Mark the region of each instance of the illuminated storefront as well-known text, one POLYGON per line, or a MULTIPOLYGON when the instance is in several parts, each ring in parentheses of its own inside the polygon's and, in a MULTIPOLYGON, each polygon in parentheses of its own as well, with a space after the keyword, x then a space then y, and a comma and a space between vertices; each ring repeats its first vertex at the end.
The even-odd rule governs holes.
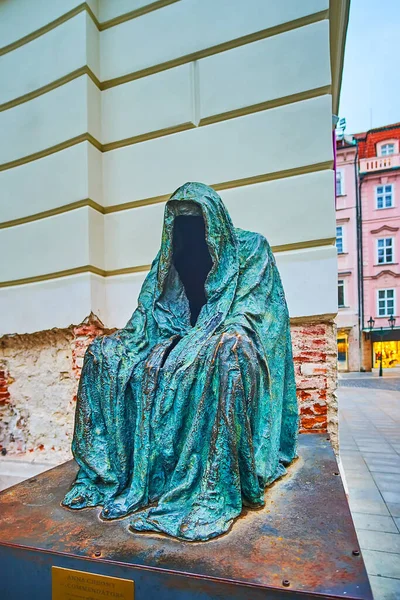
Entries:
POLYGON ((389 368, 394 367, 400 365, 400 341, 392 340, 385 340, 381 341, 373 341, 373 367, 378 368, 380 363, 381 353, 382 351, 382 364, 383 368, 389 368))
POLYGON ((390 317, 389 322, 391 326, 390 328, 385 327, 374 330, 375 321, 371 318, 369 322, 369 330, 364 330, 365 334, 372 342, 372 366, 379 369, 382 356, 382 369, 400 366, 400 328, 395 328, 395 318, 390 317))
POLYGON ((337 341, 338 363, 338 371, 348 371, 348 351, 349 347, 348 338, 348 332, 346 331, 339 330, 337 336, 337 341))

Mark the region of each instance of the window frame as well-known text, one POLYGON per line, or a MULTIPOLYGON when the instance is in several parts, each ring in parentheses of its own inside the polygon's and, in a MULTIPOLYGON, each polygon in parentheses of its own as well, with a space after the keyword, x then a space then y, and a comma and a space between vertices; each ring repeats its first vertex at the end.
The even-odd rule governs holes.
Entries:
POLYGON ((335 196, 338 197, 345 196, 345 185, 344 170, 341 168, 336 168, 335 177, 335 196), (338 193, 338 177, 339 175, 340 185, 340 193, 338 193))
POLYGON ((386 142, 380 145, 380 156, 391 156, 391 155, 395 154, 395 144, 392 142, 386 142), (389 147, 393 148, 393 151, 391 152, 385 152, 384 154, 384 148, 386 148, 389 147))
POLYGON ((341 224, 336 224, 336 238, 335 245, 337 250, 337 254, 340 255, 345 253, 345 241, 344 226, 341 224), (338 239, 342 240, 341 241, 341 249, 340 253, 337 244, 338 239), (341 236, 338 237, 338 231, 339 227, 341 230, 341 236))
POLYGON ((394 183, 387 183, 383 184, 375 185, 375 206, 376 210, 384 210, 392 208, 395 206, 394 201, 394 190, 395 188, 394 183), (378 197, 382 197, 385 206, 379 207, 378 202, 378 197), (386 206, 386 196, 391 196, 391 206, 386 206), (391 192, 388 192, 384 189, 389 186, 391 187, 391 192), (383 189, 382 193, 378 193, 379 188, 383 189))
POLYGON ((384 318, 392 316, 390 315, 396 316, 396 288, 381 288, 376 290, 376 302, 377 318, 384 318), (385 314, 380 314, 380 309, 379 302, 384 300, 385 314), (393 312, 389 313, 387 305, 388 301, 393 300, 393 312), (388 298, 386 293, 391 291, 393 292, 393 298, 388 298), (379 297, 380 292, 384 292, 384 299, 379 297))
POLYGON ((377 260, 376 265, 393 264, 395 261, 394 255, 395 253, 395 238, 392 236, 386 236, 388 237, 377 238, 376 241, 376 256, 377 260), (384 241, 383 249, 384 251, 384 261, 380 262, 379 259, 379 243, 380 241, 384 241), (386 252, 387 248, 391 248, 392 260, 388 261, 386 256, 386 252), (391 240, 391 243, 389 247, 386 243, 387 240, 391 240))
POLYGON ((342 308, 346 307, 346 291, 345 280, 343 279, 338 279, 338 308, 342 308), (342 287, 343 303, 344 304, 339 304, 339 287, 342 287))
POLYGON ((381 157, 386 158, 395 155, 399 153, 399 140, 395 138, 388 138, 383 140, 382 140, 376 144, 376 153, 377 157, 381 157), (392 146, 393 148, 393 153, 383 153, 383 149, 387 147, 388 146, 392 146))

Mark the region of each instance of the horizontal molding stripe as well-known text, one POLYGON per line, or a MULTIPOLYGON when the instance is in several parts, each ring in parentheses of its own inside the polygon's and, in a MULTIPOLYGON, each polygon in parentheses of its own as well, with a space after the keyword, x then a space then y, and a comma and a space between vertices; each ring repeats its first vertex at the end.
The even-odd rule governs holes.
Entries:
POLYGON ((81 274, 93 274, 105 277, 129 273, 144 272, 150 270, 150 265, 146 265, 134 267, 127 269, 121 269, 113 271, 106 271, 92 265, 85 265, 83 266, 73 268, 51 273, 35 276, 2 282, 0 282, 0 288, 11 287, 41 282, 81 274))
POLYGON ((133 19, 144 15, 177 2, 181 0, 159 0, 147 5, 123 14, 106 21, 100 22, 100 23, 96 20, 100 31, 105 30, 133 19))
POLYGON ((149 132, 113 142, 102 144, 101 147, 102 152, 106 152, 145 141, 162 137, 191 129, 195 129, 196 125, 192 122, 186 122, 181 124, 172 126, 149 132))
POLYGON ((324 170, 333 170, 333 160, 327 161, 280 171, 253 176, 246 178, 238 179, 212 185, 213 188, 217 191, 258 183, 275 180, 288 177, 318 172, 324 170))
MULTIPOLYGON (((103 144, 96 139, 89 133, 85 133, 40 151, 0 165, 0 171, 16 167, 21 165, 44 157, 84 141, 91 142, 100 152, 106 152, 131 145, 196 128, 195 124, 191 122, 184 123, 141 134, 125 139, 103 144)), ((317 97, 329 93, 330 86, 322 87, 279 98, 250 106, 233 110, 203 119, 198 126, 201 127, 231 119, 240 117, 270 109, 279 107, 317 97)))
POLYGON ((201 50, 186 55, 128 74, 114 78, 101 82, 101 89, 104 90, 141 78, 207 57, 257 41, 296 29, 328 18, 330 12, 325 10, 287 22, 256 32, 201 50))
POLYGON ((75 145, 86 141, 89 142, 101 151, 102 146, 90 133, 83 133, 51 147, 20 158, 0 165, 0 171, 1 171, 17 167, 60 151, 75 145))
POLYGON ((0 48, 0 56, 12 51, 38 38, 67 21, 89 8, 86 3, 82 3, 73 9, 62 15, 56 19, 38 29, 7 45, 0 48))
POLYGON ((310 249, 323 246, 334 246, 337 238, 333 237, 329 238, 313 240, 281 245, 270 247, 274 253, 305 249, 310 249))
POLYGON ((91 273, 96 274, 101 276, 105 276, 105 271, 96 267, 89 265, 78 267, 60 271, 47 274, 23 278, 15 280, 0 282, 0 288, 11 287, 28 284, 46 281, 69 276, 74 275, 85 273, 91 273))
MULTIPOLYGON (((0 105, 0 112, 29 101, 75 79, 83 74, 87 74, 92 80, 99 90, 104 90, 160 72, 197 60, 251 43, 263 39, 320 21, 328 17, 328 10, 317 13, 257 32, 199 51, 122 76, 101 82, 88 66, 84 66, 42 87, 0 105)), ((281 105, 275 99, 269 101, 241 109, 241 115, 248 114, 247 110, 254 112, 281 105)), ((220 115, 207 117, 201 121, 200 126, 216 122, 224 117, 226 119, 233 118, 238 115, 238 111, 229 111, 220 115)), ((330 93, 331 85, 314 90, 316 95, 330 93)), ((296 101, 295 97, 302 93, 285 97, 287 104, 296 101)), ((169 0, 165 5, 181 0, 169 0)), ((90 15, 95 18, 91 10, 90 15)), ((157 2, 149 6, 161 3, 157 2)), ((304 96, 312 98, 316 96, 304 96)))
POLYGON ((0 48, 0 56, 12 51, 40 37, 84 11, 88 13, 99 31, 104 30, 141 16, 150 12, 154 11, 179 1, 181 0, 159 0, 148 5, 129 12, 104 22, 99 22, 89 5, 85 2, 38 29, 7 45, 0 48))
MULTIPOLYGON (((121 275, 131 274, 150 271, 151 265, 138 265, 130 267, 111 270, 104 270, 92 265, 88 265, 46 274, 2 282, 0 282, 0 288, 11 287, 46 281, 83 273, 89 273, 101 276, 106 278, 121 275)), ((318 246, 326 246, 334 244, 334 238, 327 238, 329 239, 312 241, 308 243, 304 242, 272 247, 273 252, 278 253, 289 249, 293 251, 301 249, 310 248, 318 246)))
POLYGON ((330 84, 322 87, 312 89, 282 97, 270 100, 260 103, 240 108, 210 116, 200 120, 199 126, 203 126, 255 113, 283 106, 297 102, 314 98, 332 93, 330 84))
POLYGON ((83 66, 68 74, 44 86, 33 91, 13 99, 13 100, 0 104, 0 112, 4 111, 29 101, 47 93, 86 74, 94 83, 100 90, 100 82, 96 76, 88 66, 83 66))
POLYGON ((7 228, 25 224, 50 217, 58 215, 84 207, 91 207, 104 215, 104 207, 89 198, 88 198, 65 205, 27 216, 7 221, 0 223, 0 230, 7 228))
MULTIPOLYGON (((109 214, 135 208, 166 202, 170 197, 173 192, 166 194, 152 197, 116 205, 102 206, 93 200, 88 198, 31 215, 7 221, 0 223, 0 229, 16 226, 57 215, 86 206, 90 207, 103 214, 109 214)), ((333 169, 333 160, 292 169, 268 173, 210 185, 217 191, 280 179, 295 176, 313 173, 325 170, 329 170, 333 169)))

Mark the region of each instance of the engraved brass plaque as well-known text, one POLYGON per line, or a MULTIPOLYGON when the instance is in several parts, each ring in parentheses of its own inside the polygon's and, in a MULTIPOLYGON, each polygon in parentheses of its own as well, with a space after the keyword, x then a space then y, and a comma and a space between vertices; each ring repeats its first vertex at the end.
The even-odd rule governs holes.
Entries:
POLYGON ((134 600, 134 582, 129 580, 63 568, 52 566, 52 600, 134 600))

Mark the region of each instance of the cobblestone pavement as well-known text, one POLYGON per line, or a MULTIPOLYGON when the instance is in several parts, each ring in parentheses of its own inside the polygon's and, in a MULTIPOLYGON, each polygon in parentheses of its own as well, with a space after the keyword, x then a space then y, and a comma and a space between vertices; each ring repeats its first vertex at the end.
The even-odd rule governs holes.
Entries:
POLYGON ((370 578, 375 600, 400 600, 400 394, 399 387, 388 389, 388 383, 398 386, 399 380, 395 376, 379 379, 373 376, 349 378, 353 375, 349 373, 344 386, 342 377, 338 388, 339 411, 340 456, 349 492, 349 503, 367 570, 370 578), (367 381, 369 385, 354 385, 347 387, 350 382, 356 384, 367 381))
POLYGON ((385 378, 379 379, 375 377, 371 378, 363 378, 353 379, 349 378, 343 379, 339 381, 339 387, 352 387, 396 391, 400 392, 400 378, 385 378))

